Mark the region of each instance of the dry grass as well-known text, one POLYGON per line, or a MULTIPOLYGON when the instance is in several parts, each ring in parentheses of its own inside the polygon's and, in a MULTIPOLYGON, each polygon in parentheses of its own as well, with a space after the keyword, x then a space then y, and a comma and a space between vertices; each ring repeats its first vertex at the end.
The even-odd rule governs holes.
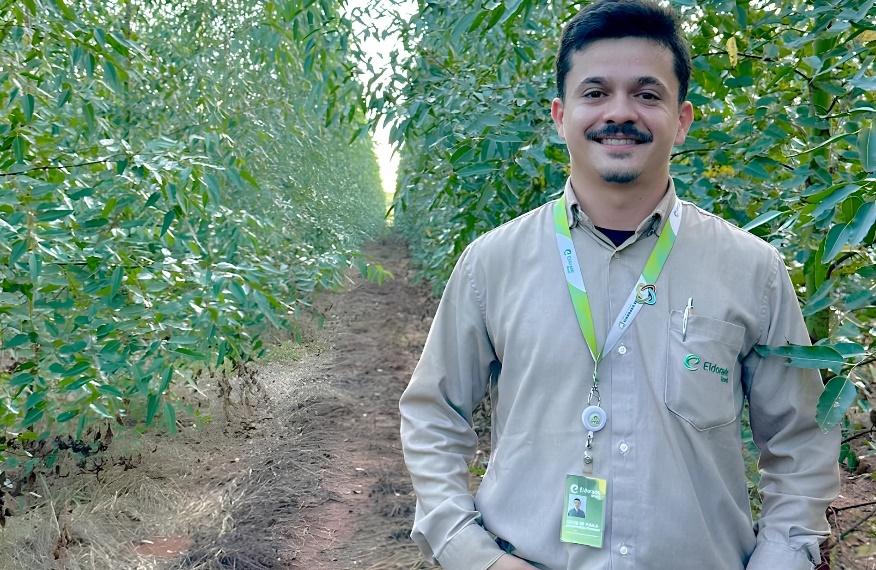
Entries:
POLYGON ((210 515, 220 500, 214 495, 195 499, 187 495, 171 481, 146 478, 129 471, 103 484, 95 484, 86 474, 68 483, 54 485, 54 490, 43 494, 43 502, 22 515, 11 518, 5 530, 0 535, 0 560, 4 561, 3 569, 46 569, 157 568, 153 560, 138 556, 131 546, 156 535, 183 535, 210 515))
POLYGON ((239 402, 245 383, 231 382, 237 396, 225 420, 219 399, 194 393, 185 397, 189 400, 201 398, 201 412, 219 419, 199 428, 183 428, 177 436, 155 433, 140 435, 135 432, 118 434, 106 454, 108 465, 97 474, 75 470, 68 477, 44 479, 28 498, 28 510, 10 517, 0 533, 0 566, 3 570, 79 570, 239 569, 258 570, 278 567, 278 543, 294 548, 297 542, 295 527, 301 519, 301 510, 315 501, 325 500, 319 489, 319 476, 326 460, 319 452, 321 434, 311 431, 309 418, 332 412, 345 404, 310 372, 316 369, 325 344, 323 339, 295 351, 295 376, 290 378, 291 366, 279 358, 260 366, 258 377, 263 397, 253 405, 243 407, 239 402), (157 537, 174 537, 185 546, 180 557, 139 554, 136 546, 156 541, 157 537), (124 469, 115 459, 143 456, 133 469, 124 469))

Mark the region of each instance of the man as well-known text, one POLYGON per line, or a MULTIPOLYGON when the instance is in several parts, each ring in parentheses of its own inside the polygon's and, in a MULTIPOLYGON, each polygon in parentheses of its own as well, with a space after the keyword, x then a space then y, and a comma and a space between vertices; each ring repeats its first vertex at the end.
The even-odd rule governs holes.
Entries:
POLYGON ((572 517, 585 518, 586 514, 584 510, 581 509, 581 498, 575 498, 573 502, 573 508, 569 509, 567 516, 572 517))
POLYGON ((588 6, 565 27, 557 62, 557 96, 550 112, 571 156, 571 173, 562 197, 479 237, 464 251, 446 287, 420 361, 400 403, 404 453, 418 499, 412 536, 426 556, 449 569, 577 569, 806 570, 819 560, 818 543, 830 532, 823 512, 838 491, 838 430, 822 434, 813 418, 822 386, 818 372, 787 367, 781 359, 759 357, 755 345, 808 344, 808 337, 788 274, 778 253, 763 241, 676 197, 669 170, 671 148, 683 142, 693 119, 692 105, 685 100, 690 72, 689 54, 672 13, 649 0, 604 1, 588 6), (469 494, 467 462, 476 448, 471 411, 488 392, 492 403, 492 454, 475 499, 469 494), (763 513, 752 526, 741 447, 740 419, 744 400, 748 399, 752 432, 759 448, 763 513), (588 493, 587 523, 565 522, 562 511, 570 496, 588 493))

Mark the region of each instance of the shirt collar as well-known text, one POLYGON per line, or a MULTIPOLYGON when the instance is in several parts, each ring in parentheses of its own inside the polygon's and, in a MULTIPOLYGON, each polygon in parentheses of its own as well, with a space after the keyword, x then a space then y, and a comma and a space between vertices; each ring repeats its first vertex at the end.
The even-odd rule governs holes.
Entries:
MULTIPOLYGON (((639 225, 635 231, 637 238, 646 237, 653 234, 660 235, 670 213, 675 205, 677 198, 672 178, 670 177, 667 191, 655 208, 639 225)), ((594 228, 593 222, 580 206, 571 184, 570 177, 565 184, 564 193, 570 229, 578 224, 594 228)))

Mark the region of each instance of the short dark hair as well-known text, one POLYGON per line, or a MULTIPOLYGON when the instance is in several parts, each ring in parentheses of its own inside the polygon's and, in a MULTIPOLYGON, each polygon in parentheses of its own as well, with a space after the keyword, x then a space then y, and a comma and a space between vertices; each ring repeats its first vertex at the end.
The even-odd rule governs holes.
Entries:
POLYGON ((631 37, 645 38, 654 41, 670 50, 673 54, 675 74, 679 82, 679 103, 683 102, 687 95, 691 65, 689 50, 683 36, 678 19, 670 9, 661 6, 652 0, 599 0, 587 6, 569 21, 564 29, 556 62, 556 78, 558 98, 565 99, 565 78, 571 66, 571 56, 576 51, 582 50, 590 44, 598 40, 631 37))

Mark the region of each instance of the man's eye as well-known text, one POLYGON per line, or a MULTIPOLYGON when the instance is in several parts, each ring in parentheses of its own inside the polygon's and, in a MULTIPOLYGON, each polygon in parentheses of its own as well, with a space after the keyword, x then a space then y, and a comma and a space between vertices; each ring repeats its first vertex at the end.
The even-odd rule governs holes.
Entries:
POLYGON ((583 97, 588 98, 598 98, 604 95, 605 94, 599 91, 588 91, 583 94, 583 97))
POLYGON ((649 92, 645 92, 640 94, 640 97, 646 100, 651 101, 656 101, 660 99, 659 96, 654 93, 649 92))

